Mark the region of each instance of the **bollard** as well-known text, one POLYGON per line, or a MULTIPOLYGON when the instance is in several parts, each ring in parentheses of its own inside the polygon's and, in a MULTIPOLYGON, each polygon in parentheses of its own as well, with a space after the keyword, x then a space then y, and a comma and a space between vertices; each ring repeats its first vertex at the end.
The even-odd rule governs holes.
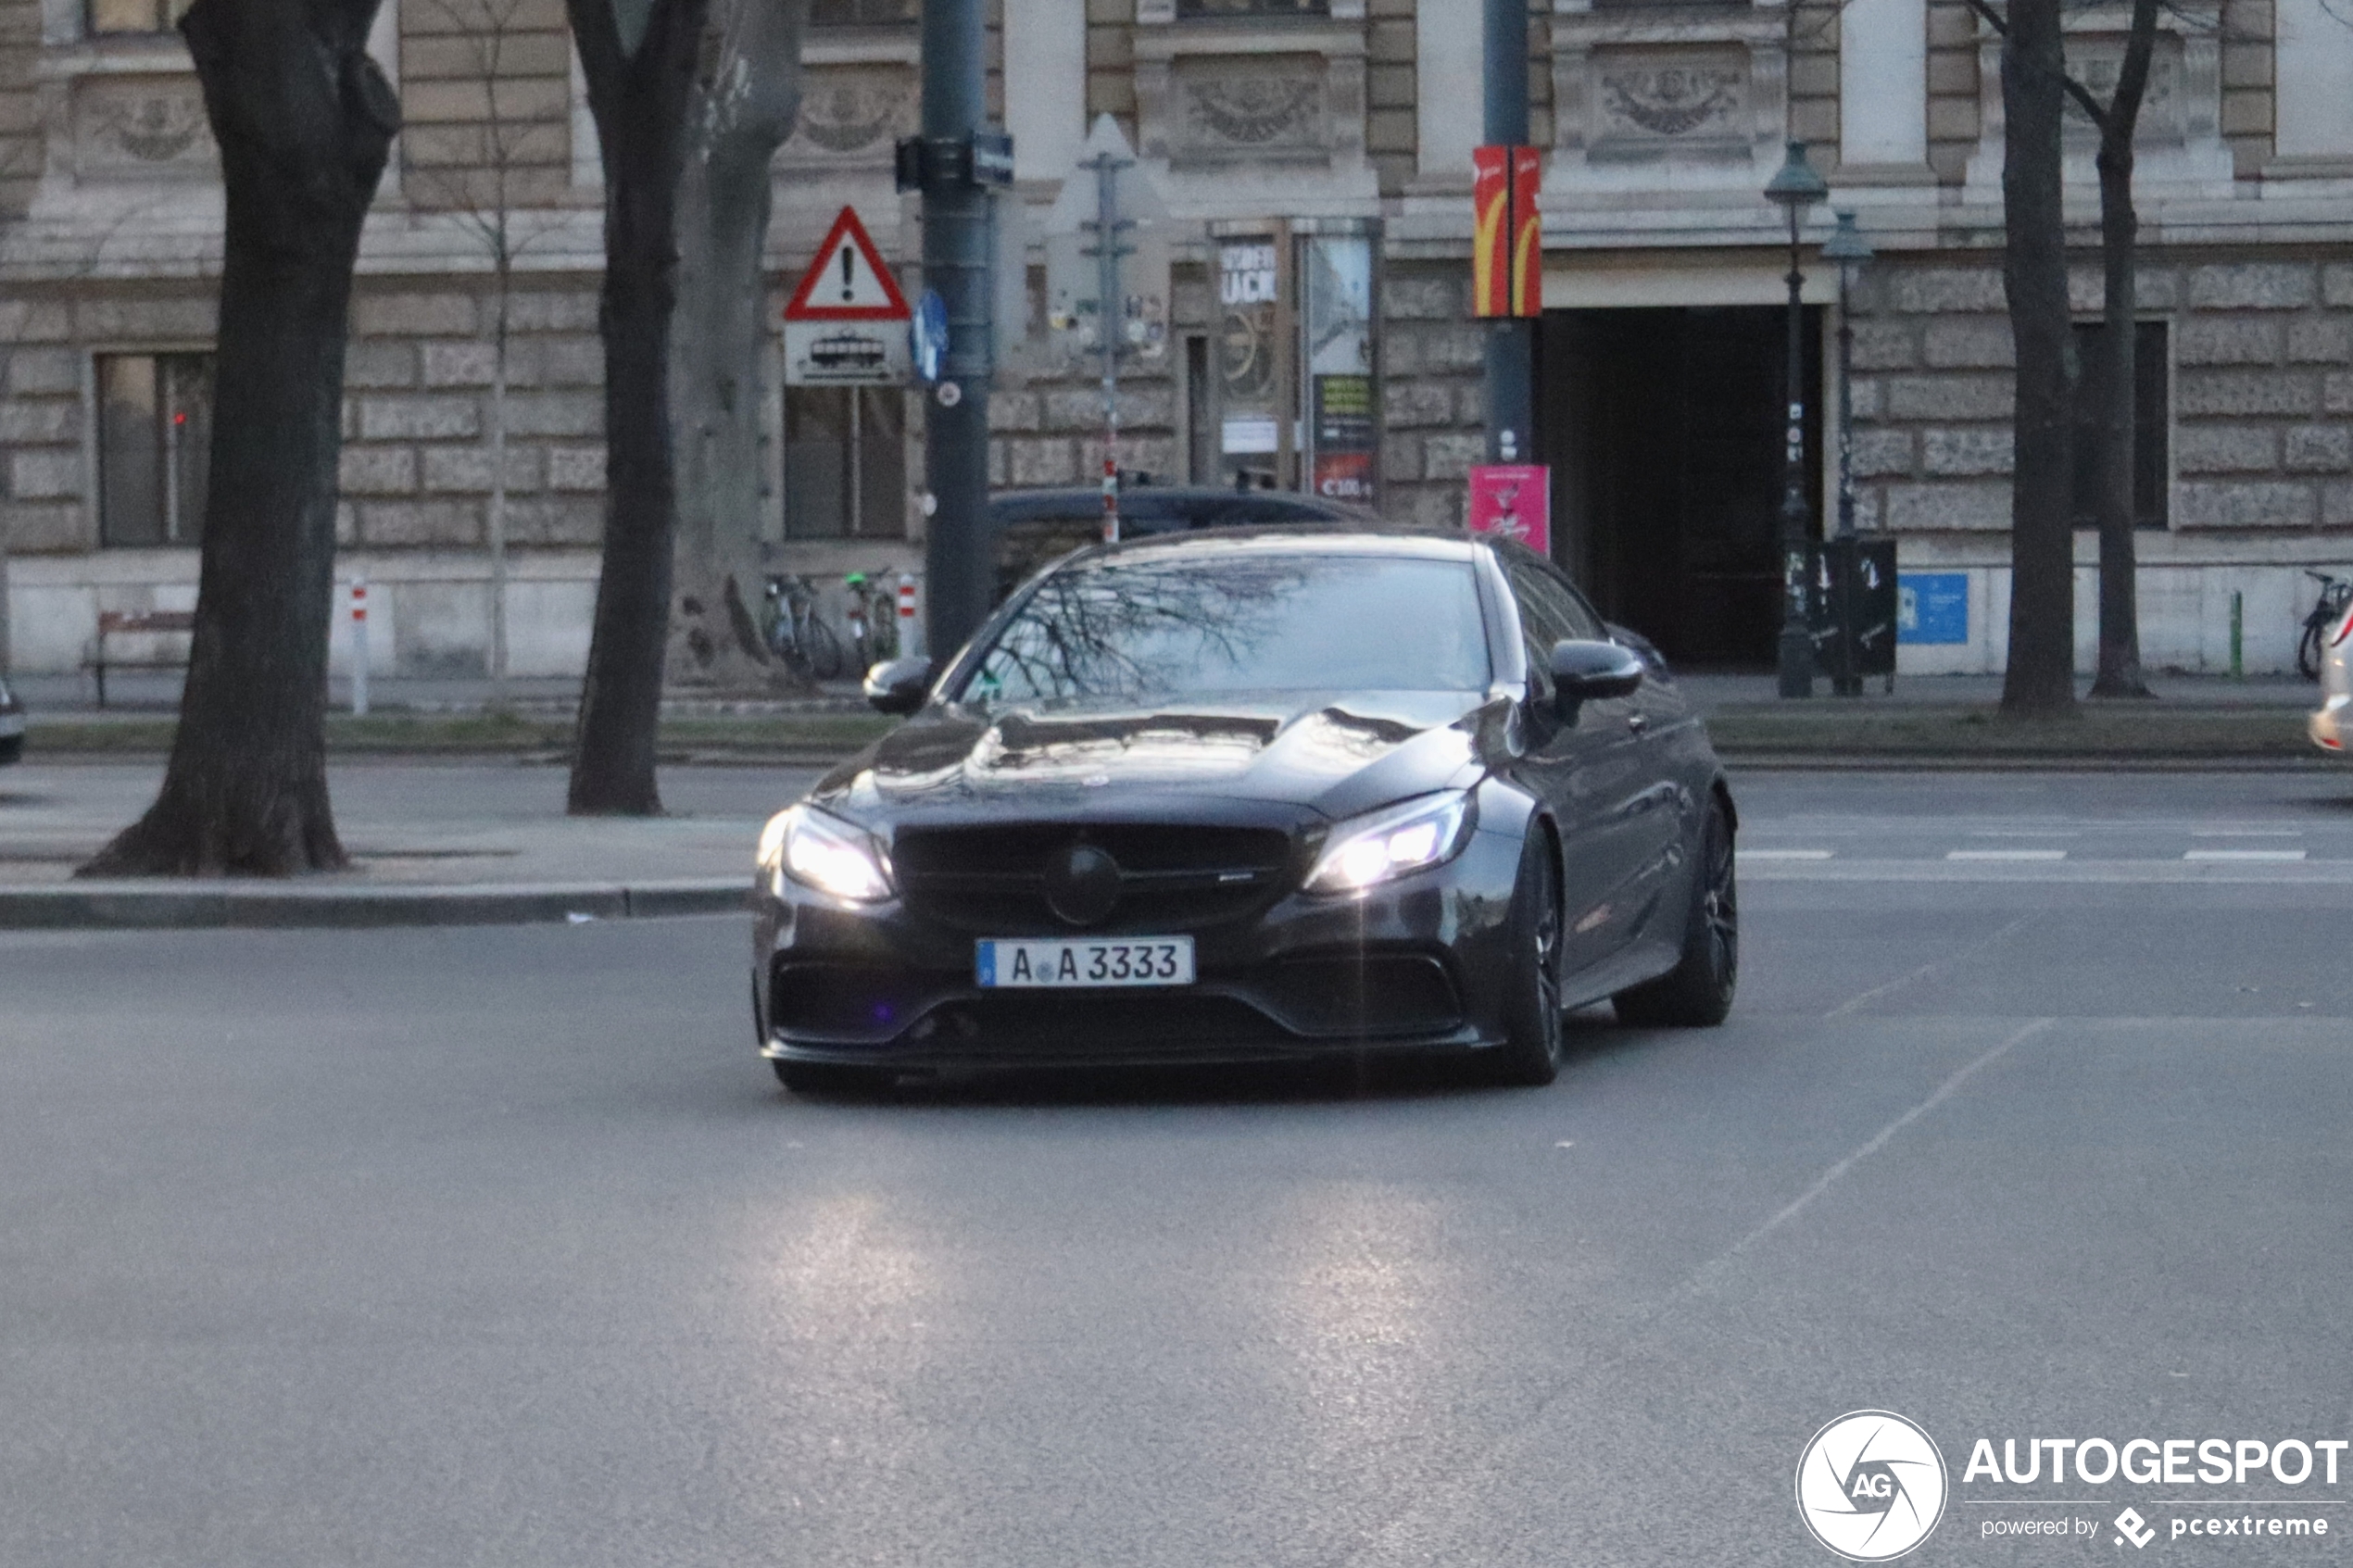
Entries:
POLYGON ((898 656, 901 658, 911 657, 920 652, 921 634, 917 617, 915 579, 912 574, 903 572, 900 575, 897 592, 898 603, 898 656))
POLYGON ((367 585, 363 578, 355 578, 351 585, 352 653, 351 711, 356 716, 365 716, 368 711, 368 686, 369 660, 367 610, 367 585))
POLYGON ((2230 675, 2234 680, 2243 679, 2243 592, 2234 590, 2232 596, 2230 625, 2230 675))

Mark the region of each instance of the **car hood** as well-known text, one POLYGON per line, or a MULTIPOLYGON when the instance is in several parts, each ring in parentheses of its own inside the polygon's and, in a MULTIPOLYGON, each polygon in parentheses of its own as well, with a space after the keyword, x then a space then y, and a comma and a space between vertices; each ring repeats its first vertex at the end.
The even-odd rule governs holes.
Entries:
POLYGON ((1303 807, 1335 819, 1421 793, 1474 783, 1505 736, 1511 704, 1488 694, 1414 692, 1245 696, 1148 707, 1000 708, 980 712, 953 706, 927 709, 822 781, 811 797, 830 809, 878 827, 925 820, 1114 814, 1216 800, 1303 807))

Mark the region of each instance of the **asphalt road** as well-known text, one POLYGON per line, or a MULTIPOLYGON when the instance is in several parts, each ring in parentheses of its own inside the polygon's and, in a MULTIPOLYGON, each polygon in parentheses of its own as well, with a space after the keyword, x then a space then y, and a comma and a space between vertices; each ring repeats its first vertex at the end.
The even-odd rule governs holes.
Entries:
POLYGON ((1842 1411, 1899 1411, 1941 1444, 1955 1500, 1914 1562, 2138 1561, 2105 1522, 2133 1504, 2167 1562, 2332 1562, 2353 1527, 2353 1462, 2337 1485, 1998 1486, 1961 1475, 1975 1438, 2353 1438, 2347 1126, 2353 1123, 2353 773, 2206 776, 1762 774, 1746 778, 1743 999, 1720 1032, 1635 1033, 1580 1015, 1574 1066, 1548 1091, 1472 1090, 1442 1075, 1107 1078, 950 1089, 880 1105, 793 1100, 750 1054, 742 923, 733 918, 469 931, 0 935, 0 1564, 952 1566, 1826 1563, 1791 1495, 1801 1446, 1842 1411), (2327 1539, 2172 1540, 2165 1527, 2217 1499, 2239 1514, 2332 1519, 2327 1539), (1991 1520, 2096 1519, 2095 1536, 1987 1539, 1991 1520), (2200 847, 2305 851, 2303 859, 2187 859, 2200 847), (1949 858, 1985 847, 2062 849, 2063 859, 1949 858))

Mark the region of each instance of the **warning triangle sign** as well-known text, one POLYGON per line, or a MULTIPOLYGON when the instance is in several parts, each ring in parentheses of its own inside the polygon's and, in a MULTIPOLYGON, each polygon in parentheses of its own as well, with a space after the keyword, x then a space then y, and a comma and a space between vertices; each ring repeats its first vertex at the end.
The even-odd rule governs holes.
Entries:
POLYGON ((852 207, 844 207, 783 313, 786 321, 907 320, 911 313, 903 295, 852 207))

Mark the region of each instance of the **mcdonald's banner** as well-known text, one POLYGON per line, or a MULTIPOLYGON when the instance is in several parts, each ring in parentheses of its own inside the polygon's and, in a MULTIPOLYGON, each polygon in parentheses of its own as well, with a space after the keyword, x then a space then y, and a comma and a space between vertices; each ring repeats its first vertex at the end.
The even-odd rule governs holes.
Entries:
POLYGON ((1541 227, 1538 197, 1542 178, 1540 148, 1497 146, 1481 146, 1474 150, 1474 206, 1473 316, 1483 318, 1541 315, 1541 227))

